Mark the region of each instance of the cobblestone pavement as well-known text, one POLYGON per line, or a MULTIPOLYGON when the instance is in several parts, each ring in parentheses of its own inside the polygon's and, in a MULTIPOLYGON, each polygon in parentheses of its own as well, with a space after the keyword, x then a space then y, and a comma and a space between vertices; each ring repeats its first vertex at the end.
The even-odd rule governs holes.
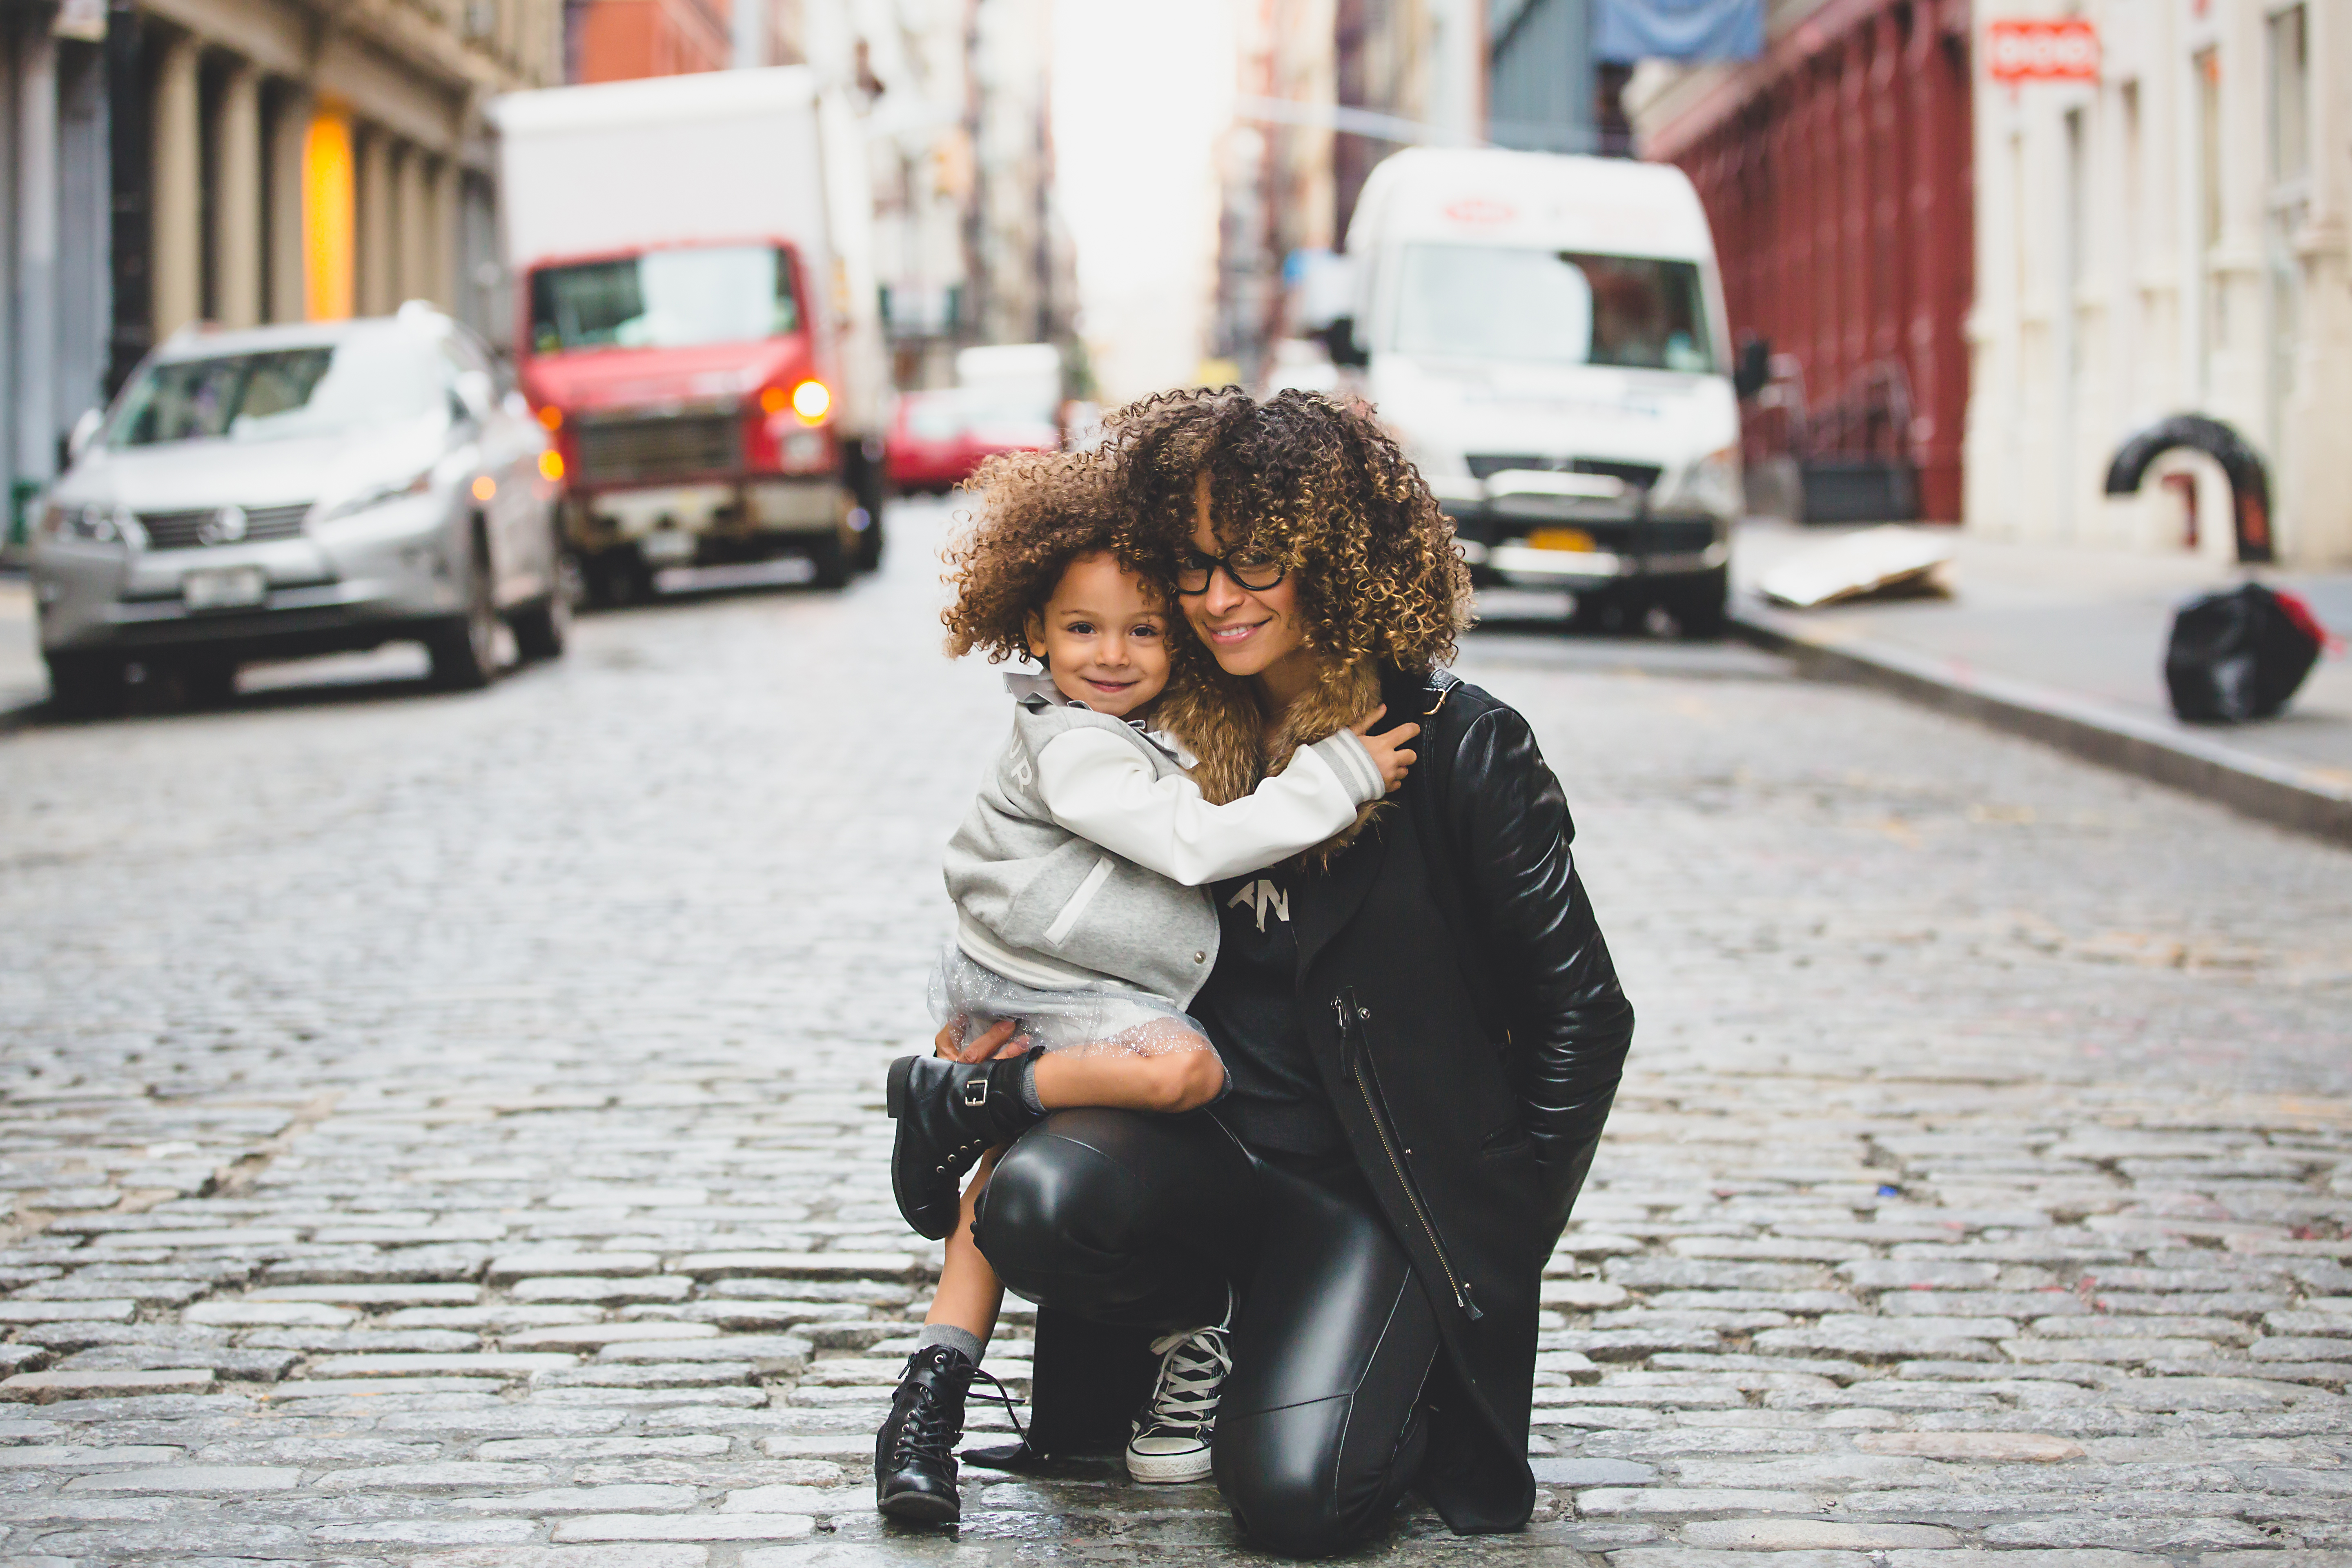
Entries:
MULTIPOLYGON (((0 1563, 404 1563, 446 1568, 833 1568, 1246 1556, 1212 1489, 1137 1489, 1098 1463, 1038 1479, 973 1475, 960 1535, 885 1529, 871 1510, 866 1456, 936 1250, 909 1241, 887 1197, 882 1067, 924 1035, 919 984, 945 923, 936 856, 1004 718, 989 673, 939 660, 924 542, 938 513, 906 509, 889 573, 837 598, 798 591, 701 597, 584 622, 571 658, 462 698, 383 682, 249 697, 231 711, 24 729, 0 739, 0 1179, 13 1203, 0 1260, 0 1563)), ((1549 1276, 1534 1445, 1543 1500, 1524 1535, 1459 1542, 1416 1505, 1365 1553, 1411 1563, 1953 1566, 2352 1562, 2352 857, 1860 690, 1801 683, 1749 650, 1582 643, 1509 626, 1477 637, 1464 668, 1530 713, 1579 809, 1580 857, 1643 1022, 1607 1147, 1549 1276)), ((1027 1331, 1013 1317, 991 1364, 1018 1382, 1027 1331)))

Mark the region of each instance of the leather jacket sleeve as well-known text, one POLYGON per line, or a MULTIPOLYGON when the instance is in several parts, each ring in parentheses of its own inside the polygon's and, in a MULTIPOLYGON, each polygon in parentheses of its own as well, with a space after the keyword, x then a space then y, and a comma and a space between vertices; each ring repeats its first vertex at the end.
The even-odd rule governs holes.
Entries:
POLYGON ((1491 970, 1509 993, 1510 1071, 1542 1173, 1547 1247, 1565 1225, 1613 1100, 1634 1023, 1571 856, 1572 825, 1559 782, 1543 760, 1525 719, 1507 707, 1482 712, 1468 725, 1457 752, 1448 807, 1470 901, 1493 945, 1491 970))

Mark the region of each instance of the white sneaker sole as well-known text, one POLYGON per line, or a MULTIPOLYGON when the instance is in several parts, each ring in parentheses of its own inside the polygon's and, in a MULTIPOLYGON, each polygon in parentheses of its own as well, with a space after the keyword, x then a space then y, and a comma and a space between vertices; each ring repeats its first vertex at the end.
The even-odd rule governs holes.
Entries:
POLYGON ((1212 1456, 1208 1449, 1192 1453, 1171 1455, 1141 1455, 1130 1450, 1125 1456, 1130 1477, 1137 1482, 1150 1484, 1179 1484, 1208 1479, 1212 1474, 1212 1456))

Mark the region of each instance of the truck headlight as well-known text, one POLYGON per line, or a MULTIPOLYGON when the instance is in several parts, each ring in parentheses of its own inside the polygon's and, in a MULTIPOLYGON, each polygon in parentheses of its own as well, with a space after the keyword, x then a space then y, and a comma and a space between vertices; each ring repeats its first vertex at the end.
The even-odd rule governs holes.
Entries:
POLYGON ((133 549, 144 542, 144 531, 129 508, 117 505, 82 505, 52 503, 44 508, 39 525, 44 535, 52 539, 119 545, 133 549))

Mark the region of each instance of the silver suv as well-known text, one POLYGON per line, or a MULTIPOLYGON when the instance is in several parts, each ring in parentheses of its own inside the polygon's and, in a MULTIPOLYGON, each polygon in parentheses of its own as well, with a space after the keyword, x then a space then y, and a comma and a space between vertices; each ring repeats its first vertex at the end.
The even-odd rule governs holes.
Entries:
POLYGON ((394 317, 231 331, 195 328, 174 335, 142 365, 102 418, 94 411, 74 433, 72 465, 41 500, 30 552, 42 648, 58 707, 93 710, 120 700, 131 665, 173 679, 196 700, 229 694, 239 662, 422 641, 438 685, 477 688, 496 675, 498 622, 507 619, 526 658, 561 654, 570 615, 555 526, 562 463, 518 394, 500 395, 494 362, 467 329, 415 303, 394 317))

